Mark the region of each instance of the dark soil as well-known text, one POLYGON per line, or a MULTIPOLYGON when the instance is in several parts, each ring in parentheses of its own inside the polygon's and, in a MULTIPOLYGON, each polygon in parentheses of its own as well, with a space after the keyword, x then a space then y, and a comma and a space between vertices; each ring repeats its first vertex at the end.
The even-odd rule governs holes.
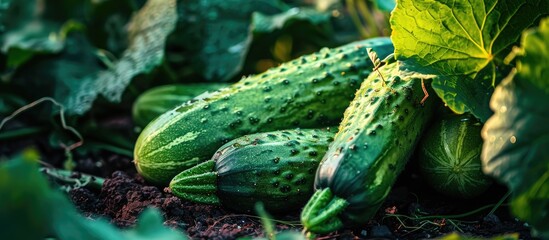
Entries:
MULTIPOLYGON (((502 206, 493 214, 489 214, 491 207, 462 218, 434 217, 426 219, 408 219, 403 216, 398 217, 389 214, 399 214, 411 217, 415 215, 426 216, 449 215, 461 214, 497 202, 507 191, 503 186, 494 186, 486 193, 474 199, 468 200, 452 199, 438 194, 429 189, 415 173, 411 163, 397 182, 388 198, 374 219, 365 225, 343 230, 327 235, 316 236, 321 239, 366 239, 370 238, 395 239, 409 239, 432 238, 456 231, 470 235, 486 237, 508 233, 519 233, 521 239, 530 239, 529 229, 510 215, 506 206, 502 206)), ((163 212, 166 225, 179 229, 194 239, 232 239, 248 236, 265 236, 259 217, 232 212, 222 208, 183 201, 161 188, 147 184, 135 171, 129 161, 121 161, 130 165, 120 164, 126 171, 116 171, 108 177, 100 191, 83 188, 71 190, 70 197, 82 213, 91 217, 104 217, 120 227, 129 227, 134 225, 139 214, 147 207, 155 207, 163 212)), ((276 224, 278 231, 289 230, 301 231, 298 212, 291 212, 284 216, 277 216, 276 219, 286 222, 276 224)))

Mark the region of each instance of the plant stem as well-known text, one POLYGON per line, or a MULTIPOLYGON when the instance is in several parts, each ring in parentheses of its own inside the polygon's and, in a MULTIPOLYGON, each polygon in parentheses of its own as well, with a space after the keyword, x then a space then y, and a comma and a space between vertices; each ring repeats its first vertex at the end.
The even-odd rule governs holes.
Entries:
POLYGON ((105 179, 98 177, 86 174, 70 171, 58 169, 42 168, 41 170, 46 174, 64 183, 73 184, 75 188, 89 187, 100 190, 105 180, 105 179))
POLYGON ((261 220, 267 239, 272 240, 276 239, 275 234, 275 230, 274 225, 272 221, 272 217, 266 211, 262 202, 257 202, 255 206, 256 211, 261 220))
POLYGON ((84 140, 80 133, 74 128, 66 124, 65 113, 65 107, 54 99, 50 97, 43 97, 22 107, 13 112, 12 114, 4 118, 0 123, 0 131, 6 123, 21 113, 27 110, 32 108, 41 103, 49 101, 59 108, 59 112, 61 124, 64 129, 73 133, 77 138, 78 136, 79 141, 70 145, 66 146, 64 143, 59 144, 65 149, 70 151, 80 146, 84 143, 84 140))
MULTIPOLYGON (((440 218, 453 219, 463 218, 478 213, 487 209, 492 208, 499 204, 491 204, 489 205, 483 206, 474 210, 464 213, 460 214, 448 215, 440 215, 420 216, 415 216, 413 217, 405 215, 399 214, 387 214, 387 216, 394 217, 401 217, 414 220, 423 220, 440 218)), ((501 204, 498 206, 503 206, 506 204, 501 204)))
POLYGON ((488 214, 489 215, 494 213, 503 203, 511 194, 511 191, 509 190, 495 205, 492 209, 488 214))

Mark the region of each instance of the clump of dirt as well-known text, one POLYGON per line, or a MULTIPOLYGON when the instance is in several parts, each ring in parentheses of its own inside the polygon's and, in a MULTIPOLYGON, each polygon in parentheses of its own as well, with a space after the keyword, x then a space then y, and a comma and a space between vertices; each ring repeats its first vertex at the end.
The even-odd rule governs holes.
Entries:
MULTIPOLYGON (((180 229, 192 238, 223 239, 232 239, 244 236, 262 236, 264 232, 259 218, 248 215, 231 213, 219 207, 197 204, 181 200, 173 195, 155 186, 147 185, 140 176, 131 176, 121 171, 113 172, 111 177, 107 178, 99 193, 83 188, 71 190, 71 198, 85 215, 95 217, 107 217, 111 222, 120 227, 129 227, 134 225, 140 213, 147 207, 155 207, 163 213, 166 225, 180 229)), ((278 230, 288 229, 288 226, 279 226, 278 230)))

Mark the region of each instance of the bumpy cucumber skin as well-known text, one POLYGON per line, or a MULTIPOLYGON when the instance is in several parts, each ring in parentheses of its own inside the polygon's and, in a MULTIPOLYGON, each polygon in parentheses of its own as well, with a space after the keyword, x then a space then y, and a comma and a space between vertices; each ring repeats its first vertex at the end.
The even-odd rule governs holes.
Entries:
POLYGON ((141 94, 136 100, 133 105, 132 114, 134 122, 139 126, 144 127, 155 118, 159 116, 163 113, 190 100, 195 97, 205 92, 218 90, 229 85, 225 83, 195 83, 193 84, 172 84, 155 87, 148 90, 141 94))
POLYGON ((423 177, 429 185, 439 192, 449 196, 467 199, 477 196, 484 192, 492 183, 491 178, 483 174, 480 155, 481 154, 483 141, 481 137, 482 124, 471 115, 465 114, 466 115, 447 114, 435 122, 424 135, 419 143, 418 160, 418 164, 423 177))
POLYGON ((299 58, 255 76, 244 78, 237 83, 212 94, 193 99, 197 101, 182 105, 159 116, 145 128, 137 140, 134 152, 137 171, 147 180, 158 185, 166 185, 178 173, 203 161, 210 159, 217 149, 227 142, 240 136, 253 133, 293 128, 314 128, 330 126, 337 124, 363 79, 371 73, 373 65, 368 57, 366 48, 373 48, 381 58, 392 53, 393 47, 389 38, 375 38, 333 49, 324 49, 316 53, 299 58))
POLYGON ((255 203, 261 201, 270 213, 279 213, 302 207, 313 192, 314 176, 319 163, 333 138, 337 128, 319 129, 286 130, 252 134, 237 138, 221 147, 212 159, 216 165, 208 171, 215 173, 213 181, 203 181, 202 176, 208 175, 205 171, 198 172, 193 170, 202 164, 186 170, 177 175, 170 184, 171 191, 177 196, 190 201, 213 204, 218 204, 212 200, 212 194, 216 195, 221 205, 238 212, 254 213, 255 203), (199 188, 205 190, 200 192, 199 188), (211 185, 215 185, 213 189, 211 185))
POLYGON ((273 213, 285 212, 302 207, 313 193, 314 178, 318 165, 328 148, 336 132, 327 130, 298 130, 296 131, 283 131, 266 134, 251 135, 248 139, 240 139, 222 149, 214 158, 217 162, 216 169, 218 176, 218 195, 223 205, 239 211, 253 212, 257 201, 263 202, 266 210, 273 213))
MULTIPOLYGON (((420 103, 424 96, 420 79, 402 79, 397 73, 398 63, 394 62, 379 69, 386 81, 387 86, 383 86, 380 78, 377 73, 365 80, 347 110, 332 144, 318 168, 315 180, 315 188, 319 190, 329 188, 336 198, 345 199, 348 203, 347 208, 337 216, 347 225, 353 225, 365 223, 374 215, 388 194, 391 188, 413 151, 421 133, 432 114, 434 97, 428 98, 422 107, 420 103)), ((302 221, 308 229, 320 231, 316 226, 308 226, 308 220, 306 215, 302 221)))

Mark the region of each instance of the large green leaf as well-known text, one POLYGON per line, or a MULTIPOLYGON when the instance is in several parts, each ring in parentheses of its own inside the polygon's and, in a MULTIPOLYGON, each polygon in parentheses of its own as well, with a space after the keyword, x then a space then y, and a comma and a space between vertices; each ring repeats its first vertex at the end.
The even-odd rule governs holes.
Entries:
MULTIPOLYGON (((61 52, 64 48, 66 43, 66 37, 69 32, 77 30, 84 31, 84 25, 82 22, 88 20, 91 4, 91 0, 20 0, 16 1, 10 0, 4 0, 0 2, 0 41, 1 51, 7 55, 7 66, 11 68, 16 68, 24 64, 36 55, 53 54, 61 52)), ((97 33, 97 28, 93 30, 97 33)))
POLYGON ((433 79, 432 84, 433 89, 437 95, 441 98, 450 109, 459 114, 470 112, 484 123, 492 114, 489 108, 489 101, 494 88, 490 85, 490 77, 483 72, 477 75, 477 79, 472 79, 466 76, 445 75, 439 71, 426 67, 421 66, 412 60, 400 61, 400 70, 402 74, 412 76, 416 78, 433 79))
POLYGON ((0 167, 0 207, 0 226, 2 226, 2 233, 4 237, 8 237, 12 239, 38 239, 43 237, 50 232, 49 226, 45 224, 48 220, 52 218, 51 214, 48 210, 49 207, 57 207, 51 204, 51 196, 49 195, 47 182, 43 178, 38 171, 36 164, 39 158, 37 152, 33 150, 27 150, 19 156, 9 161, 2 161, 0 167), (34 201, 40 199, 43 201, 34 201), (31 228, 32 231, 26 230, 31 228))
POLYGON ((169 46, 178 50, 182 48, 184 52, 174 52, 169 55, 174 59, 185 59, 183 66, 173 66, 179 68, 191 66, 193 71, 197 71, 200 75, 208 80, 219 81, 226 81, 235 76, 241 69, 251 42, 250 25, 252 21, 252 13, 259 12, 266 14, 278 13, 289 8, 279 0, 259 0, 253 1, 231 0, 178 0, 178 7, 179 20, 176 33, 172 36, 169 46))
POLYGON ((59 32, 61 29, 62 23, 43 19, 41 18, 44 11, 39 11, 40 6, 36 0, 23 0, 15 1, 7 0, 1 3, 0 8, 6 8, 0 11, 0 38, 1 52, 7 55, 8 62, 7 63, 8 67, 16 67, 24 63, 36 54, 53 53, 58 53, 64 48, 64 39, 59 32))
POLYGON ((2 236, 7 239, 42 239, 46 237, 54 237, 58 239, 98 239, 107 240, 130 239, 187 239, 184 235, 162 225, 162 217, 158 211, 151 209, 144 211, 138 221, 137 225, 134 229, 122 231, 102 219, 94 220, 79 215, 76 209, 62 193, 51 189, 46 180, 38 170, 37 164, 38 156, 35 150, 27 150, 21 155, 11 160, 5 161, 0 164, 0 209, 0 224, 2 231, 2 236))
POLYGON ((493 60, 504 50, 515 42, 520 36, 521 31, 529 26, 540 16, 549 12, 549 6, 547 0, 427 0, 423 1, 405 0, 400 0, 391 18, 393 32, 392 39, 395 46, 395 53, 397 60, 413 59, 422 65, 434 68, 448 75, 470 75, 474 78, 476 74, 489 65, 494 64, 493 60))
POLYGON ((540 89, 549 94, 549 18, 545 18, 540 25, 538 29, 533 29, 526 32, 521 42, 522 48, 518 49, 517 54, 521 56, 519 61, 517 63, 517 68, 521 77, 529 80, 540 89))
POLYGON ((500 76, 507 74, 505 67, 501 64, 511 45, 515 43, 520 36, 521 31, 531 25, 539 16, 549 14, 549 3, 545 0, 451 0, 430 0, 424 1, 400 0, 392 14, 391 23, 393 31, 391 37, 395 46, 395 54, 397 59, 416 66, 415 70, 427 74, 436 74, 442 77, 432 82, 436 92, 451 109, 458 113, 462 113, 468 111, 484 121, 491 113, 487 106, 488 101, 493 91, 493 87, 501 80, 500 76))
POLYGON ((106 61, 107 69, 102 66, 98 58, 99 50, 91 44, 88 38, 83 34, 72 34, 65 40, 66 48, 59 54, 38 59, 20 67, 14 77, 19 85, 36 87, 26 91, 33 97, 40 96, 52 96, 64 106, 67 113, 81 115, 87 112, 91 107, 96 98, 100 95, 111 102, 119 102, 122 94, 134 76, 150 72, 163 61, 166 38, 173 30, 177 21, 176 0, 149 0, 143 8, 135 14, 128 26, 128 33, 129 47, 124 51, 119 59, 113 62, 106 61), (33 89, 39 92, 33 93, 33 89))
POLYGON ((549 103, 549 93, 548 89, 549 75, 548 69, 549 61, 549 18, 545 18, 538 29, 526 32, 522 40, 522 49, 518 53, 517 68, 496 89, 489 105, 495 113, 486 123, 483 129, 482 134, 484 141, 482 156, 484 171, 508 185, 514 193, 514 199, 512 203, 513 212, 522 219, 528 222, 549 238, 549 109, 547 103, 549 103))
MULTIPOLYGON (((131 18, 146 2, 146 0, 135 0, 115 1, 111 0, 107 1, 96 1, 90 0, 94 3, 90 9, 86 23, 87 35, 93 45, 101 49, 103 49, 111 53, 115 56, 121 56, 124 50, 128 49, 128 36, 127 25, 131 18)), ((57 0, 49 0, 52 1, 59 1, 57 0)), ((80 0, 75 2, 80 2, 80 0)))
POLYGON ((322 11, 307 7, 296 7, 283 12, 271 15, 260 12, 253 12, 252 19, 251 30, 253 34, 252 42, 249 48, 244 66, 241 73, 245 74, 253 74, 264 71, 270 67, 275 66, 283 62, 289 61, 299 56, 317 51, 323 47, 334 47, 340 45, 343 41, 338 41, 337 37, 341 37, 341 34, 335 33, 334 18, 332 18, 330 11, 322 11))
POLYGON ((95 75, 91 76, 91 80, 86 83, 81 84, 77 91, 66 99, 69 108, 73 113, 82 114, 88 110, 91 106, 91 101, 97 97, 97 94, 101 94, 108 100, 112 102, 119 102, 123 92, 132 79, 137 75, 151 72, 154 68, 161 64, 164 58, 164 51, 167 37, 171 34, 175 27, 177 21, 176 0, 148 0, 141 10, 137 12, 128 25, 129 47, 123 53, 120 59, 112 64, 108 70, 102 71, 95 75))
POLYGON ((65 41, 67 48, 58 54, 36 58, 17 68, 11 80, 13 86, 18 86, 28 99, 34 100, 43 97, 52 97, 65 106, 66 111, 73 114, 80 109, 89 108, 94 98, 83 98, 76 101, 72 100, 73 96, 88 94, 97 94, 97 89, 90 87, 90 83, 93 83, 93 76, 104 69, 100 64, 95 54, 96 48, 92 46, 83 33, 73 33, 65 41))

